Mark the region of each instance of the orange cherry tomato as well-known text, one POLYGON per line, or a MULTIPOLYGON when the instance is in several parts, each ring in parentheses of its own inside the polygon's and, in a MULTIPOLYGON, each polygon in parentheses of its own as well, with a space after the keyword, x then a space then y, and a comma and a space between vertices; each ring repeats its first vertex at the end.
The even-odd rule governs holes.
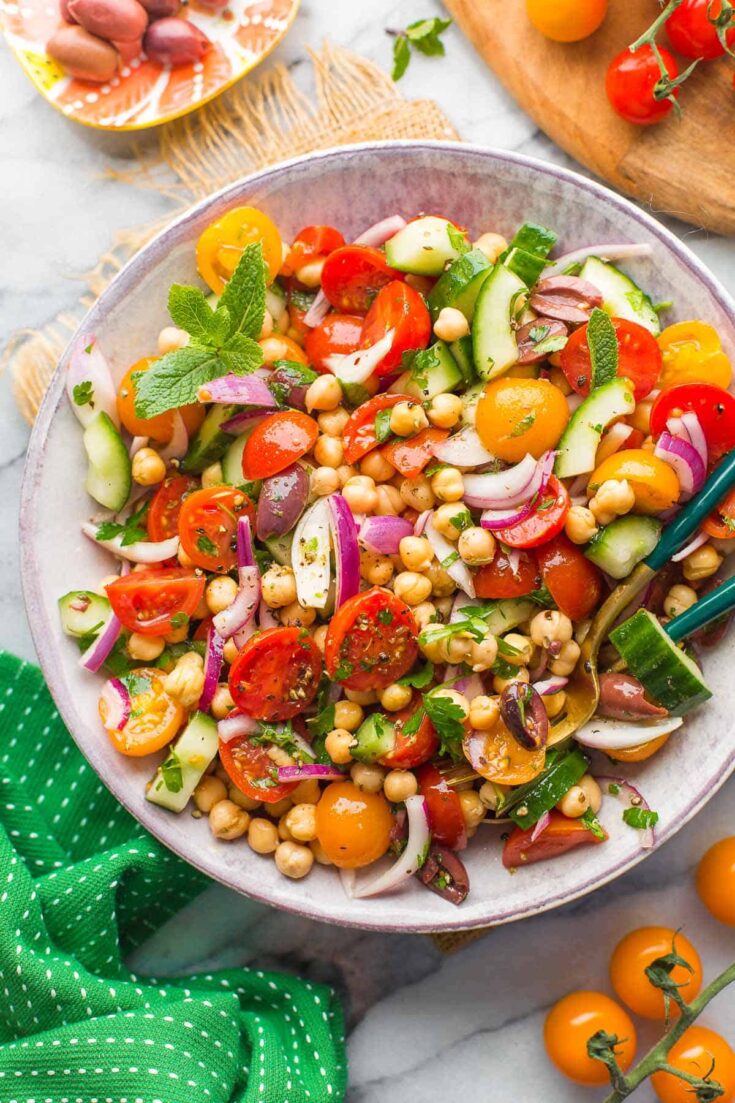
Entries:
MULTIPOLYGON (((138 417, 135 411, 136 388, 133 379, 134 374, 147 371, 158 358, 148 357, 140 360, 130 367, 120 383, 117 396, 117 411, 123 426, 132 436, 147 436, 157 443, 164 444, 169 442, 173 434, 173 410, 148 419, 138 417)), ((194 434, 203 422, 205 414, 204 407, 198 403, 182 407, 178 410, 190 435, 194 434)))
POLYGON ((537 459, 557 444, 569 420, 569 409, 563 393, 548 380, 511 378, 504 377, 489 383, 477 406, 476 429, 485 447, 495 456, 510 463, 520 462, 528 452, 537 459))
MULTIPOLYGON (((670 1065, 698 1078, 708 1077, 724 1088, 724 1094, 718 1097, 718 1103, 731 1103, 735 1098, 735 1053, 727 1041, 715 1032, 695 1024, 687 1030, 669 1052, 667 1061, 670 1065)), ((691 1103, 694 1098, 690 1084, 667 1072, 661 1071, 651 1076, 651 1083, 661 1103, 691 1103)))
POLYGON ((411 438, 398 439, 387 444, 382 449, 382 455, 406 478, 416 478, 430 462, 433 457, 433 451, 436 444, 446 439, 450 431, 431 427, 422 430, 411 438))
POLYGON ((427 763, 418 770, 416 775, 420 792, 426 801, 433 841, 454 850, 465 849, 468 840, 467 831, 459 797, 435 765, 427 763))
POLYGON ((390 409, 402 401, 415 404, 416 399, 408 395, 386 393, 375 396, 363 403, 353 411, 343 431, 344 457, 346 463, 354 464, 379 445, 376 435, 376 417, 381 411, 390 409))
POLYGON ((349 598, 337 611, 328 626, 324 653, 326 669, 330 678, 341 683, 347 689, 362 691, 384 689, 410 670, 418 654, 418 629, 410 608, 389 591, 376 587, 349 598))
POLYGON ((544 1028, 544 1042, 549 1059, 562 1073, 575 1082, 588 1085, 606 1084, 609 1080, 607 1068, 603 1063, 588 1057, 587 1046, 588 1039, 600 1031, 616 1036, 621 1040, 615 1051, 618 1062, 624 1072, 630 1067, 634 1058, 637 1040, 634 1024, 624 1009, 606 995, 592 991, 577 991, 569 994, 556 1003, 547 1016, 544 1028))
POLYGON ((322 671, 321 656, 311 637, 295 627, 271 628, 257 634, 247 641, 230 668, 229 687, 237 708, 248 715, 268 722, 291 719, 304 710, 316 696, 322 671))
POLYGON ((164 688, 164 672, 155 668, 140 668, 120 676, 120 680, 125 684, 129 692, 131 709, 129 719, 121 730, 109 729, 106 724, 108 712, 106 702, 100 698, 99 715, 112 743, 118 751, 128 756, 139 757, 158 751, 174 738, 185 718, 185 712, 179 703, 167 695, 164 688))
POLYGON ((607 0, 526 0, 526 8, 529 19, 535 28, 548 38, 558 42, 574 42, 587 38, 599 28, 605 17, 607 9, 607 0))
POLYGON ((186 497, 182 504, 179 515, 178 528, 181 546, 195 565, 205 570, 225 573, 236 566, 236 536, 237 522, 240 515, 248 516, 254 525, 255 511, 252 502, 242 490, 227 486, 219 486, 195 491, 186 497))
POLYGON ((370 348, 392 331, 393 335, 390 349, 375 370, 375 374, 380 377, 400 370, 403 352, 427 348, 432 332, 431 319, 423 297, 416 290, 405 283, 395 280, 379 290, 365 318, 360 342, 362 348, 370 348))
POLYGON ((724 498, 702 523, 702 528, 709 536, 722 540, 727 540, 735 538, 735 490, 728 493, 724 498))
POLYGON ((465 736, 464 743, 465 756, 479 773, 488 780, 505 785, 520 785, 530 781, 543 770, 546 756, 545 747, 529 750, 523 747, 508 729, 501 717, 490 731, 472 731, 465 736))
MULTIPOLYGON (((675 966, 671 974, 673 981, 678 984, 680 993, 687 1002, 696 997, 702 985, 702 970, 700 958, 695 948, 686 937, 670 928, 652 926, 636 929, 625 936, 616 946, 611 958, 610 967, 611 983, 618 998, 637 1014, 649 1019, 664 1020, 666 1016, 663 993, 649 982, 644 970, 657 959, 670 955, 675 941, 676 952, 692 966, 691 972, 680 966, 675 966)), ((678 1007, 670 1000, 670 1014, 678 1014, 678 1007)))
POLYGON ((178 522, 183 500, 199 486, 198 479, 185 475, 167 477, 153 496, 147 516, 147 529, 150 540, 156 542, 165 540, 178 535, 178 522))
POLYGON ((361 245, 347 245, 334 251, 328 256, 322 271, 321 288, 331 305, 340 312, 351 314, 365 314, 379 290, 392 281, 404 279, 403 274, 389 267, 382 252, 372 247, 361 245))
MULTIPOLYGON (((633 386, 636 402, 645 398, 657 384, 662 366, 662 354, 654 336, 641 325, 621 318, 613 318, 612 323, 616 332, 618 351, 618 361, 617 376, 627 378, 633 386)), ((585 396, 590 392, 591 360, 587 337, 588 325, 583 325, 572 334, 560 355, 560 364, 568 383, 576 392, 585 396)))
POLYGON ((318 840, 330 861, 339 868, 357 868, 371 864, 385 854, 390 843, 393 820, 388 803, 382 794, 365 792, 349 781, 338 781, 327 786, 316 806, 316 830, 318 840))
POLYGON ((270 477, 284 470, 311 450, 319 435, 317 422, 306 414, 296 410, 283 410, 271 415, 258 425, 250 435, 243 451, 242 468, 245 479, 252 480, 270 477))
POLYGON ((252 799, 268 804, 276 803, 289 795, 299 783, 293 782, 278 782, 275 764, 268 754, 265 746, 253 743, 248 736, 242 736, 227 742, 220 741, 219 755, 222 765, 236 788, 252 799))
POLYGON ((697 872, 697 890, 701 899, 712 915, 722 923, 735 927, 735 835, 723 839, 713 845, 705 854, 701 860, 697 872))
POLYGON ((303 228, 296 236, 286 259, 281 268, 281 274, 288 277, 292 275, 303 265, 307 262, 318 257, 325 257, 337 249, 344 246, 345 242, 341 233, 333 227, 326 225, 315 225, 303 228))
POLYGON ((660 750, 668 741, 670 735, 664 735, 654 739, 633 747, 613 751, 609 750, 605 752, 609 757, 617 761, 626 762, 639 762, 647 760, 660 750))
POLYGON ((605 480, 627 480, 635 493, 635 512, 654 515, 668 509, 678 501, 680 490, 679 480, 672 467, 653 453, 644 449, 624 449, 612 455, 596 468, 590 477, 587 493, 593 494, 605 480))
POLYGON ((144 635, 164 636, 173 629, 172 618, 178 614, 192 616, 204 593, 205 579, 186 569, 178 568, 155 568, 137 571, 118 579, 104 587, 113 611, 126 629, 144 635))
POLYGON ((406 735, 403 730, 422 703, 421 693, 415 692, 411 701, 405 708, 389 715, 395 730, 395 740, 392 750, 378 759, 379 764, 391 769, 414 769, 432 758, 439 748, 439 740, 433 725, 424 711, 419 726, 413 733, 406 735))
POLYGON ((331 313, 317 326, 308 332, 305 342, 305 347, 308 359, 316 371, 328 372, 327 358, 336 354, 341 355, 356 351, 360 346, 363 318, 358 315, 331 313))
POLYGON ((495 536, 501 543, 513 548, 532 548, 547 542, 562 531, 570 506, 569 495, 564 485, 552 475, 547 486, 534 511, 524 520, 508 528, 496 531, 495 536))
POLYGON ((196 248, 196 263, 200 274, 214 293, 221 294, 234 271, 246 247, 259 241, 262 245, 264 261, 268 270, 269 283, 274 280, 282 264, 282 242, 275 224, 261 211, 251 206, 242 206, 232 209, 205 229, 198 240, 196 248))
POLYGON ((701 382, 727 389, 732 381, 732 367, 728 358, 722 350, 719 335, 713 327, 701 321, 694 320, 676 323, 664 329, 658 338, 663 360, 659 386, 664 390, 678 385, 701 382))
POLYGON ((585 619, 599 604, 603 591, 602 574, 587 558, 578 546, 574 545, 565 534, 561 533, 552 540, 538 547, 536 553, 543 580, 559 608, 574 621, 585 619))
POLYGON ((476 572, 474 577, 477 596, 484 599, 512 598, 524 596, 540 586, 539 568, 532 552, 518 551, 517 565, 502 548, 498 547, 492 562, 480 567, 476 572))

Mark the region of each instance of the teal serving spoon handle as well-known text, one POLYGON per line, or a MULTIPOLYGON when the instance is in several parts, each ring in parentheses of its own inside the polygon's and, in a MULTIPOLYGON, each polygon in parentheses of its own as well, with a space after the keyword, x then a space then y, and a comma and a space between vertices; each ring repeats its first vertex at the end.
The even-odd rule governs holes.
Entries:
POLYGON ((722 461, 709 477, 702 489, 677 515, 670 524, 666 526, 658 545, 644 562, 653 572, 658 572, 696 531, 700 524, 735 484, 735 448, 722 461))
POLYGON ((685 638, 708 623, 729 612, 735 608, 735 575, 696 602, 694 605, 665 625, 664 629, 671 639, 677 642, 685 638))

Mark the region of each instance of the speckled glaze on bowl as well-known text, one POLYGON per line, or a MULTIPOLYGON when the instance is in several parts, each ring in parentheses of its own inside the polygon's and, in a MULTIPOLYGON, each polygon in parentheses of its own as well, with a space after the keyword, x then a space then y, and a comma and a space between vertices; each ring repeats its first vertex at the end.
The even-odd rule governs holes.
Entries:
MULTIPOLYGON (((306 916, 346 925, 391 931, 451 930, 513 921, 558 906, 609 882, 644 858, 636 832, 622 824, 619 806, 612 801, 602 810, 610 841, 509 875, 500 864, 500 829, 483 826, 464 855, 472 883, 470 898, 458 909, 413 883, 393 895, 358 902, 347 899, 335 870, 318 867, 302 882, 289 881, 278 874, 273 863, 252 853, 246 843, 214 842, 205 821, 169 814, 143 799, 154 761, 128 759, 115 752, 96 718, 100 679, 79 669, 76 645, 62 634, 57 615, 57 597, 70 589, 87 588, 109 571, 109 558, 81 535, 78 524, 93 512, 83 488, 85 466, 79 426, 63 395, 64 356, 39 413, 30 443, 22 497, 21 532, 25 600, 39 659, 58 708, 83 753, 112 792, 155 837, 213 878, 244 894, 306 916)), ((561 250, 593 242, 644 241, 655 247, 651 260, 630 262, 629 270, 657 300, 675 299, 672 320, 700 317, 716 325, 731 356, 735 353, 735 303, 686 247, 650 217, 602 186, 554 166, 512 154, 466 145, 406 142, 347 147, 296 159, 244 179, 203 202, 148 244, 115 279, 84 320, 83 332, 96 334, 119 379, 131 362, 151 352, 159 329, 167 323, 166 298, 170 283, 196 281, 193 244, 203 227, 232 206, 248 202, 267 211, 287 237, 305 224, 326 222, 338 225, 348 238, 390 213, 442 212, 468 227, 473 235, 492 228, 508 236, 526 219, 553 226, 559 233, 561 250)), ((716 694, 650 762, 627 768, 659 815, 658 845, 670 837, 712 797, 735 767, 732 677, 726 649, 707 656, 706 674, 716 694)))

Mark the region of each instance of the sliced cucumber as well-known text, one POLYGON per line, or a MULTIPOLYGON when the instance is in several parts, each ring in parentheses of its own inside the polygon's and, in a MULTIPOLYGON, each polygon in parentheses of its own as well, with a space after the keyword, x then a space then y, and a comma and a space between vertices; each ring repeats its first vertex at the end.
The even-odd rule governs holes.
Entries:
POLYGON ((275 324, 284 316, 287 311, 287 298, 285 290, 276 283, 274 283, 266 289, 266 307, 272 316, 275 324))
POLYGON ((462 253, 461 243, 464 236, 454 225, 447 220, 436 216, 424 216, 410 222, 384 245, 387 264, 398 271, 430 276, 440 276, 448 262, 455 261, 462 253))
POLYGON ((111 605, 106 597, 90 591, 71 591, 58 599, 59 614, 63 630, 66 634, 79 638, 84 636, 106 624, 111 614, 111 605))
POLYGON ((535 223, 524 223, 514 236, 508 248, 500 260, 504 263, 515 248, 540 257, 547 257, 557 241, 558 236, 553 230, 535 223))
POLYGON ((554 471, 560 479, 590 472, 594 469, 596 452, 603 432, 609 423, 617 418, 631 414, 635 407, 635 401, 629 382, 623 378, 616 378, 592 392, 574 412, 560 441, 554 471))
POLYGON ((500 375, 518 361, 518 349, 512 322, 518 297, 528 291, 525 282, 502 264, 497 264, 484 283, 477 300, 473 328, 473 353, 476 371, 481 378, 488 380, 500 375))
POLYGON ((370 715, 360 726, 354 734, 358 744, 350 749, 354 758, 360 762, 371 763, 390 752, 393 748, 395 743, 395 726, 383 713, 377 712, 370 715))
POLYGON ((450 307, 460 310, 471 323, 479 291, 492 270, 492 265, 483 252, 478 249, 472 249, 455 260, 447 270, 443 272, 428 296, 428 301, 433 321, 443 308, 450 307))
POLYGON ((407 377, 405 388, 406 393, 426 401, 431 400, 435 395, 454 391, 464 382, 463 375, 448 345, 442 341, 438 341, 414 361, 414 367, 407 377))
POLYGON ((585 550, 585 555, 594 563, 613 578, 620 579, 627 577, 636 565, 648 556, 658 543, 662 529, 662 523, 653 517, 633 515, 627 515, 617 519, 602 529, 585 550))
POLYGON ((90 496, 107 509, 117 512, 123 507, 129 496, 132 483, 132 466, 128 451, 119 432, 106 412, 100 412, 89 424, 83 434, 83 443, 88 459, 88 469, 85 487, 90 496))
POLYGON ((236 487, 242 485, 247 481, 244 476, 242 466, 242 457, 245 446, 252 430, 240 434, 230 443, 222 459, 223 480, 227 483, 236 487))
POLYGON ((485 392, 486 384, 482 382, 472 386, 461 396, 462 404, 461 424, 474 426, 476 421, 477 405, 485 392))
POLYGON ((181 463, 181 470, 186 473, 201 473, 204 469, 222 458, 227 449, 233 443, 233 436, 221 430, 219 426, 237 412, 237 405, 214 405, 209 411, 200 428, 190 443, 188 450, 181 463))
POLYGON ((496 636, 504 634, 530 618, 539 610, 539 606, 532 600, 525 598, 510 598, 508 599, 499 599, 491 603, 494 607, 491 613, 483 618, 487 627, 488 632, 496 636))
POLYGON ((612 316, 628 319, 641 325, 657 337, 661 331, 660 321, 651 300, 631 279, 612 264, 604 262, 596 257, 589 257, 578 275, 588 281, 599 290, 603 297, 603 308, 612 316))
POLYGON ((146 800, 177 813, 183 811, 206 770, 218 752, 219 742, 216 723, 210 716, 198 711, 169 750, 169 756, 157 771, 146 793, 146 800))
POLYGON ((704 681, 701 672, 692 659, 671 640, 655 616, 647 610, 641 609, 610 633, 610 639, 626 662, 630 673, 637 677, 651 697, 673 715, 681 715, 710 698, 712 693, 704 681))
POLYGON ((546 257, 531 253, 523 249, 512 248, 503 263, 508 268, 522 279, 529 288, 533 287, 541 275, 548 262, 546 257))
POLYGON ((474 368, 474 361, 472 349, 472 337, 468 335, 453 342, 449 345, 450 350, 462 374, 465 385, 469 386, 476 381, 476 374, 474 368))
POLYGON ((275 562, 282 566, 291 566, 292 558, 292 548, 294 536, 293 531, 282 536, 275 536, 267 538, 263 542, 269 553, 275 562))

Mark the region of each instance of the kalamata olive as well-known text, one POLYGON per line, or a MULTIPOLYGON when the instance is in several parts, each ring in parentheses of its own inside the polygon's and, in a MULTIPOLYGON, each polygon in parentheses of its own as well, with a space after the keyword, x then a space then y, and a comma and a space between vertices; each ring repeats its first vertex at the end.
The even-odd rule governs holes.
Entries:
POLYGON ((540 319, 528 323, 519 328, 516 334, 516 338, 518 349, 518 363, 527 364, 539 362, 555 351, 559 351, 566 342, 568 331, 566 326, 563 322, 549 319, 540 319))
POLYGON ((636 720, 669 715, 667 710, 645 699, 643 685, 634 676, 624 673, 609 672, 600 674, 600 697, 597 712, 602 717, 624 720, 636 720))
POLYGON ((91 33, 109 41, 130 42, 141 39, 148 24, 148 15, 144 7, 136 0, 69 0, 68 9, 74 20, 91 33))
POLYGON ((144 48, 149 59, 162 65, 178 66, 200 61, 212 44, 210 40, 195 26, 187 20, 177 17, 166 17, 157 20, 149 26, 144 38, 144 48))
POLYGON ((282 472, 264 480, 258 501, 256 517, 256 532, 258 539, 263 540, 273 536, 283 536, 293 529, 304 510, 309 494, 310 482, 308 474, 300 464, 294 463, 282 472))
POLYGON ((46 48, 47 54, 64 67, 68 74, 78 79, 102 83, 109 81, 114 77, 119 65, 119 55, 112 45, 90 33, 80 26, 70 25, 58 29, 47 43, 46 48))
POLYGON ((293 408, 306 412, 306 395, 310 382, 304 382, 304 369, 300 370, 296 367, 292 368, 283 364, 275 368, 268 382, 271 389, 279 401, 293 408))
POLYGON ((177 15, 181 8, 181 0, 138 0, 146 10, 151 21, 163 18, 177 15))
POLYGON ((587 321, 593 307, 601 307, 603 300, 601 293, 589 282, 573 276, 556 276, 540 280, 536 285, 530 297, 529 304, 536 312, 542 316, 574 324, 582 324, 587 321))
POLYGON ((540 695, 531 685, 518 682, 513 682, 503 690, 500 700, 501 714, 506 725, 521 746, 529 750, 536 750, 546 745, 549 727, 548 717, 540 695))
POLYGON ((469 877, 465 866, 453 851, 432 845, 424 865, 418 872, 418 876, 424 885, 445 899, 458 906, 463 902, 469 891, 469 877))

